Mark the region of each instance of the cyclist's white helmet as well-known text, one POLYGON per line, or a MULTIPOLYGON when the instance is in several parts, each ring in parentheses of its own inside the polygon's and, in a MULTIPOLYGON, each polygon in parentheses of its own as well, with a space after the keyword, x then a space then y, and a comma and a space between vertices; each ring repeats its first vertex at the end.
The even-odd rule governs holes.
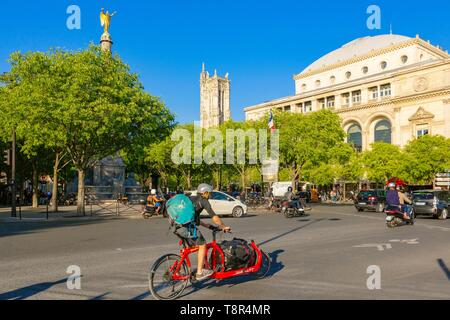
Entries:
POLYGON ((396 186, 396 184, 392 182, 390 183, 389 183, 388 187, 391 188, 395 188, 396 186))
POLYGON ((156 195, 156 189, 152 189, 151 192, 152 195, 156 195))
POLYGON ((207 184, 200 184, 198 187, 197 192, 200 194, 204 194, 202 193, 209 192, 209 193, 213 192, 213 187, 211 185, 207 184))

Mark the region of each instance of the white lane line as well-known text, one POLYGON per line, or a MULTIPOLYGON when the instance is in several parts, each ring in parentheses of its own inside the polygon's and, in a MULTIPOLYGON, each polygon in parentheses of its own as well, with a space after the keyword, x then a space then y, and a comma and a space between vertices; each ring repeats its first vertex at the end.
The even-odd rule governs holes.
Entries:
POLYGON ((392 245, 390 244, 362 244, 364 245, 352 246, 355 248, 376 248, 379 250, 377 251, 382 251, 392 249, 392 245))

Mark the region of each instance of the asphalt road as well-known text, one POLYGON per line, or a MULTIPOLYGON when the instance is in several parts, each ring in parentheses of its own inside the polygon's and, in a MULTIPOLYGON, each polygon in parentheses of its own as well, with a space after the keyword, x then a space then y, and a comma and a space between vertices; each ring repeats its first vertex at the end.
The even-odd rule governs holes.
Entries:
MULTIPOLYGON (((181 299, 269 299, 280 300, 303 299, 450 299, 450 220, 442 221, 425 218, 418 218, 416 225, 391 229, 385 228, 384 214, 370 213, 357 213, 353 207, 345 206, 340 207, 315 206, 309 217, 287 219, 278 214, 258 214, 239 219, 225 218, 226 223, 232 226, 236 237, 255 240, 272 258, 272 267, 267 278, 260 280, 253 280, 247 277, 231 279, 217 284, 212 280, 187 288, 181 299), (368 290, 369 266, 378 266, 381 273, 381 290, 368 290)), ((166 253, 177 253, 179 248, 176 238, 168 233, 168 222, 162 218, 143 219, 103 218, 87 218, 45 222, 0 222, 0 299, 153 299, 148 290, 147 274, 149 266, 160 256, 166 253), (73 264, 81 268, 81 289, 70 290, 67 286, 67 268, 73 264)), ((210 235, 206 229, 203 233, 210 239, 210 235)))

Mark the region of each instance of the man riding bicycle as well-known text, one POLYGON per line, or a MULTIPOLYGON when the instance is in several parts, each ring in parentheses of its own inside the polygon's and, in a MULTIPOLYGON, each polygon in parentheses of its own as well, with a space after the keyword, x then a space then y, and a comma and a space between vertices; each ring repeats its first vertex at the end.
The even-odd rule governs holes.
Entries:
MULTIPOLYGON (((217 224, 222 231, 226 232, 230 232, 231 228, 225 225, 222 221, 219 216, 217 216, 211 206, 209 199, 210 196, 213 191, 213 187, 207 184, 199 184, 197 191, 197 195, 190 198, 194 205, 195 211, 195 226, 202 226, 210 229, 215 228, 209 224, 205 223, 200 220, 200 214, 205 209, 215 224, 217 224)), ((196 238, 192 239, 191 232, 188 227, 180 226, 174 232, 181 238, 187 241, 190 246, 199 246, 198 257, 198 265, 196 277, 196 280, 202 280, 211 276, 215 271, 204 269, 204 265, 206 254, 206 241, 200 231, 201 230, 196 230, 196 238)))

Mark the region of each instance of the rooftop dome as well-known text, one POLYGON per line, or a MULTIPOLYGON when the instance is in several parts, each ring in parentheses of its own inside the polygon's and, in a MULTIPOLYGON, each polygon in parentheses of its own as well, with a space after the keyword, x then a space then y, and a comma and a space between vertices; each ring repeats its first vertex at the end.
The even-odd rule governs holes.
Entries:
POLYGON ((369 53, 373 50, 377 50, 410 40, 410 37, 388 34, 390 35, 382 35, 370 37, 371 36, 357 39, 346 44, 340 48, 322 57, 306 68, 302 73, 316 70, 326 66, 332 65, 352 58, 356 56, 360 56, 369 53))

